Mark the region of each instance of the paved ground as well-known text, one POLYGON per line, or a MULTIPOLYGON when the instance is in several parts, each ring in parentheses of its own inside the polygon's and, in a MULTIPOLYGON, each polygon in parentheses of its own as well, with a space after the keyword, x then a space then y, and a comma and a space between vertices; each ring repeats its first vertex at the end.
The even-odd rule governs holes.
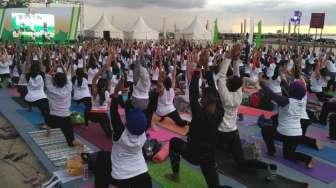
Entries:
MULTIPOLYGON (((24 183, 24 180, 30 178, 38 173, 45 177, 47 173, 46 171, 32 153, 26 144, 22 141, 23 140, 19 137, 15 139, 5 140, 0 137, 0 188, 20 188, 35 187, 29 183, 24 183), (27 153, 28 155, 20 160, 14 163, 13 159, 18 156, 27 153), (15 153, 17 154, 11 159, 4 159, 5 155, 15 153)), ((4 118, 2 114, 0 114, 0 128, 10 126, 12 125, 4 118)), ((3 134, 5 132, 2 130, 0 130, 0 134, 3 134)))

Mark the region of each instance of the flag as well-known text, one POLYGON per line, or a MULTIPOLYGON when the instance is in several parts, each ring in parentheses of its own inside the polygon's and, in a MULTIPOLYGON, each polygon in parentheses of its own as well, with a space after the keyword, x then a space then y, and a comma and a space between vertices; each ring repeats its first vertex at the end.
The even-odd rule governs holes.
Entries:
POLYGON ((248 41, 250 45, 251 44, 252 46, 254 34, 254 18, 252 17, 250 17, 250 29, 248 41))
POLYGON ((217 22, 217 18, 215 21, 213 32, 213 42, 214 44, 218 44, 220 42, 219 35, 218 27, 217 22))
POLYGON ((258 32, 256 36, 256 48, 260 48, 262 43, 262 23, 260 20, 258 23, 258 32))

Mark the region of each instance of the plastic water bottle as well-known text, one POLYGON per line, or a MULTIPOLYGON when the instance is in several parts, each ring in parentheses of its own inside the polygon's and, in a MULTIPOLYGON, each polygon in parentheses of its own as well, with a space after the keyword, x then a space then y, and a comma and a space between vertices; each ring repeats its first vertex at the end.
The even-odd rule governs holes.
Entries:
POLYGON ((85 181, 89 179, 89 173, 88 164, 84 164, 83 169, 83 180, 85 181))

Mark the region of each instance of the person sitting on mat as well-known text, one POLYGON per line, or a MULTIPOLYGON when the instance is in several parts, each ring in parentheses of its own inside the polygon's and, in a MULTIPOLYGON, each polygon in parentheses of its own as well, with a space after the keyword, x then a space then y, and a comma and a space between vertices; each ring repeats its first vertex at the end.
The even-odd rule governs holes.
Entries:
MULTIPOLYGON (((49 115, 50 110, 49 107, 49 103, 46 95, 44 91, 44 80, 40 71, 40 64, 36 62, 32 64, 30 63, 32 62, 28 61, 28 67, 30 64, 30 72, 26 74, 27 86, 27 93, 24 99, 28 104, 31 107, 36 106, 40 111, 46 124, 49 121, 47 119, 49 115)), ((44 126, 40 127, 43 128, 47 128, 44 126)))
POLYGON ((92 84, 92 105, 91 112, 89 112, 88 119, 94 122, 98 122, 105 133, 107 137, 112 137, 112 131, 110 121, 110 119, 108 115, 109 110, 110 98, 109 88, 108 83, 109 83, 107 79, 102 76, 103 73, 108 69, 108 65, 106 64, 100 69, 93 79, 92 84))
POLYGON ((45 83, 47 91, 47 95, 49 100, 50 112, 48 119, 47 125, 48 127, 47 132, 47 136, 49 136, 50 132, 49 128, 60 128, 65 137, 67 142, 69 146, 83 146, 79 141, 75 139, 74 135, 73 128, 70 121, 70 115, 71 97, 72 85, 71 81, 67 79, 67 73, 66 69, 64 65, 60 63, 55 64, 51 70, 46 77, 46 81, 45 83), (57 72, 53 75, 54 71, 56 71, 60 66, 63 72, 57 72))
POLYGON ((158 99, 157 103, 156 114, 160 116, 161 118, 160 122, 161 121, 163 121, 165 117, 168 117, 172 119, 175 123, 177 125, 181 127, 188 125, 187 121, 183 120, 182 119, 179 114, 174 105, 174 101, 175 93, 174 89, 175 89, 176 68, 176 63, 174 63, 174 70, 172 76, 172 80, 170 77, 166 76, 161 72, 156 91, 158 95, 158 99))
POLYGON ((145 131, 147 127, 147 118, 141 109, 133 108, 130 100, 128 100, 126 106, 122 100, 122 98, 118 93, 123 90, 124 79, 122 78, 117 85, 112 96, 111 111, 111 119, 114 130, 112 152, 100 152, 97 158, 97 168, 95 176, 95 186, 101 188, 107 188, 109 184, 122 188, 132 188, 136 187, 147 188, 152 188, 152 183, 151 178, 148 172, 148 168, 142 153, 142 148, 146 140, 146 135, 145 131), (118 105, 125 106, 126 112, 126 123, 124 124, 121 119, 118 109, 118 105))
POLYGON ((85 125, 88 126, 88 116, 92 106, 90 89, 89 88, 89 83, 87 79, 87 75, 85 70, 86 68, 85 64, 83 68, 78 68, 76 71, 76 75, 72 78, 73 88, 73 100, 78 104, 83 103, 85 106, 84 115, 85 125))
POLYGON ((261 79, 260 84, 261 87, 267 95, 279 105, 278 120, 278 126, 264 126, 261 131, 264 140, 267 146, 268 155, 272 156, 275 154, 276 150, 274 143, 275 138, 283 142, 283 152, 284 158, 288 159, 288 160, 304 162, 305 166, 308 168, 313 168, 313 159, 311 156, 295 151, 298 144, 302 142, 302 138, 303 133, 300 122, 303 114, 305 110, 305 103, 306 87, 302 81, 294 81, 289 87, 288 91, 289 97, 277 95, 266 86, 265 81, 261 79))
POLYGON ((243 78, 239 77, 239 65, 237 64, 237 60, 240 54, 240 45, 235 45, 231 51, 226 52, 222 62, 220 66, 220 70, 218 74, 218 91, 222 104, 223 108, 225 112, 221 123, 219 127, 217 132, 218 136, 218 143, 217 145, 220 150, 223 150, 227 145, 232 154, 236 163, 241 167, 268 170, 269 174, 270 175, 265 178, 270 181, 274 179, 276 175, 277 166, 273 164, 269 164, 262 162, 258 160, 248 160, 244 159, 244 155, 238 129, 236 124, 237 118, 238 108, 242 101, 242 92, 243 78), (234 68, 233 71, 234 75, 227 77, 228 69, 232 60, 234 68))
POLYGON ((191 111, 193 116, 191 121, 190 130, 187 142, 178 138, 174 138, 170 140, 169 156, 173 174, 166 174, 165 177, 170 180, 178 183, 180 180, 179 173, 181 156, 189 162, 195 165, 199 165, 209 188, 229 187, 227 186, 220 186, 219 180, 215 165, 216 133, 217 129, 222 120, 224 112, 222 108, 218 93, 215 87, 204 88, 201 98, 199 95, 199 81, 201 72, 197 69, 193 74, 189 89, 189 96, 191 111))

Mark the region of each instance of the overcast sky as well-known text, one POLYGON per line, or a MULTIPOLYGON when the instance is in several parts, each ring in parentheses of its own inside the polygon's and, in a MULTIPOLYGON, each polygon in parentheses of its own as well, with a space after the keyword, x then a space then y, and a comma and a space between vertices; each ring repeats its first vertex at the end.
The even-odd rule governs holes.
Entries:
POLYGON ((184 28, 191 22, 194 16, 198 16, 205 26, 206 20, 214 21, 215 17, 219 19, 219 26, 221 31, 239 31, 240 23, 245 17, 249 21, 249 17, 253 16, 255 21, 262 20, 264 26, 270 30, 276 30, 274 26, 281 25, 285 21, 287 23, 294 10, 301 10, 303 13, 302 24, 305 25, 309 24, 310 16, 311 12, 324 12, 327 14, 325 23, 329 26, 334 26, 326 29, 330 32, 336 32, 336 0, 85 0, 85 27, 89 27, 93 25, 103 13, 110 19, 114 18, 114 24, 118 26, 122 29, 127 29, 133 24, 137 17, 142 16, 148 24, 148 25, 157 30, 161 30, 163 17, 166 17, 168 30, 173 30, 175 22, 178 28, 184 28))

